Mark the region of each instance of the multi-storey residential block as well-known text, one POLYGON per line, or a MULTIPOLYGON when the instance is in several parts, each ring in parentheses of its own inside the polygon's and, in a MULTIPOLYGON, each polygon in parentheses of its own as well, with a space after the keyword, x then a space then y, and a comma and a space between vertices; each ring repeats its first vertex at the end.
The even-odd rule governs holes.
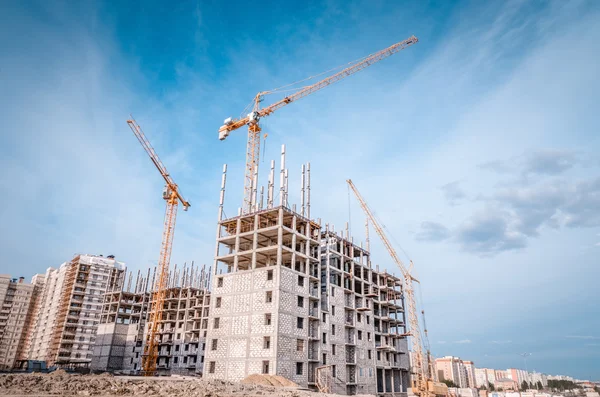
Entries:
POLYGON ((50 365, 88 367, 91 361, 103 299, 103 294, 122 284, 125 268, 124 264, 115 260, 112 256, 107 257, 87 255, 76 255, 71 261, 63 263, 58 269, 49 268, 46 273, 44 287, 41 293, 32 340, 29 358, 46 361, 50 365))
POLYGON ((465 369, 466 374, 467 386, 465 387, 472 388, 476 388, 477 386, 475 374, 475 368, 476 370, 474 363, 471 361, 465 360, 467 361, 463 361, 464 371, 465 369))
MULTIPOLYGON (((210 299, 209 284, 210 272, 193 266, 189 268, 185 267, 180 274, 176 267, 170 272, 168 289, 163 310, 163 318, 158 328, 159 352, 157 367, 159 375, 181 374, 186 375, 201 375, 204 361, 205 335, 208 324, 207 316, 210 299)), ((110 371, 121 371, 137 375, 141 370, 145 344, 149 336, 151 314, 154 309, 151 290, 154 280, 149 278, 149 272, 147 277, 138 276, 132 289, 131 282, 122 289, 109 292, 104 295, 104 302, 94 352, 94 361, 91 368, 95 370, 110 371)))
POLYGON ((283 147, 278 206, 274 204, 274 162, 272 162, 265 208, 262 196, 258 201, 255 191, 250 208, 234 218, 222 219, 225 184, 225 175, 222 184, 213 281, 204 373, 204 377, 238 380, 255 373, 274 374, 290 379, 303 387, 344 394, 404 395, 407 391, 409 362, 404 317, 401 280, 371 267, 370 252, 352 243, 348 235, 341 236, 310 218, 310 166, 302 167, 301 203, 299 212, 289 204, 285 151, 283 147))
POLYGON ((326 370, 330 391, 343 394, 382 394, 405 393, 408 383, 408 363, 400 280, 386 273, 380 273, 370 267, 369 253, 347 239, 327 230, 322 232, 319 224, 284 206, 280 206, 220 221, 217 247, 204 372, 204 377, 239 380, 253 373, 277 374, 286 377, 304 387, 316 388, 319 381, 319 370, 326 370))
MULTIPOLYGON (((435 366, 437 374, 440 381, 449 380, 453 382, 459 388, 469 388, 469 381, 468 370, 464 362, 460 358, 451 356, 445 356, 445 357, 435 359, 435 366)), ((469 362, 469 368, 475 370, 472 362, 469 362)), ((474 379, 474 370, 472 375, 474 379)))
POLYGON ((42 281, 38 277, 35 283, 25 283, 24 278, 14 279, 7 275, 0 275, 0 370, 10 370, 16 365, 18 360, 26 359, 29 342, 28 337, 32 323, 33 309, 35 307, 39 290, 42 281))

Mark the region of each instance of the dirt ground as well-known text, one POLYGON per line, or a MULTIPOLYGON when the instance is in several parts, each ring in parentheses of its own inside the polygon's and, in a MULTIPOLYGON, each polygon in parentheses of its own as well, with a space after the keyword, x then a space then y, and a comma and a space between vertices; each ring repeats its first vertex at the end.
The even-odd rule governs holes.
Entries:
POLYGON ((167 377, 153 378, 114 376, 108 374, 96 375, 86 375, 68 374, 61 370, 48 374, 0 374, 0 396, 115 396, 151 396, 190 397, 194 396, 213 397, 260 397, 268 396, 289 397, 323 397, 328 395, 297 389, 297 385, 285 378, 272 376, 252 375, 238 383, 216 380, 204 380, 199 378, 181 377, 167 377))

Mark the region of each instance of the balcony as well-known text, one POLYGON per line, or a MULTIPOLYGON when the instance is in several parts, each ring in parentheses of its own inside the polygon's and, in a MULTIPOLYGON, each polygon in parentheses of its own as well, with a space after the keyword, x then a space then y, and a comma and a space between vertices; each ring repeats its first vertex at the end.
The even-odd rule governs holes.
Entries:
POLYGON ((355 326, 354 317, 353 315, 346 315, 345 320, 345 326, 349 327, 353 327, 355 326))

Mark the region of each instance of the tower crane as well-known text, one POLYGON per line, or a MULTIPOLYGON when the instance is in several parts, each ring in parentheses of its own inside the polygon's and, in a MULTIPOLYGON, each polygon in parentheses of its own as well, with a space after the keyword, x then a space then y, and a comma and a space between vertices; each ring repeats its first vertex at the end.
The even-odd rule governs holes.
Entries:
POLYGON ((400 259, 374 215, 352 181, 348 178, 347 183, 355 195, 361 207, 372 224, 376 232, 393 260, 399 268, 403 276, 404 282, 404 297, 408 307, 409 334, 412 338, 412 390, 414 394, 420 397, 430 397, 447 394, 447 386, 433 382, 433 371, 430 352, 428 346, 425 347, 426 353, 424 354, 414 290, 413 286, 413 282, 419 282, 411 273, 414 264, 411 260, 408 269, 400 259))
POLYGON ((158 267, 158 278, 155 283, 152 294, 153 308, 150 315, 151 324, 146 342, 142 359, 142 370, 145 376, 155 375, 158 355, 158 328, 163 316, 163 309, 169 275, 169 267, 177 212, 179 201, 186 212, 191 204, 184 199, 179 190, 178 186, 174 181, 136 121, 132 117, 126 121, 165 181, 166 185, 163 191, 163 198, 166 202, 166 209, 164 219, 164 228, 158 267))
POLYGON ((249 213, 256 204, 256 196, 255 192, 257 182, 254 176, 258 174, 258 166, 260 151, 260 129, 259 120, 263 117, 269 116, 275 111, 289 104, 324 88, 374 64, 418 42, 414 35, 407 39, 370 55, 358 62, 316 83, 301 88, 297 91, 270 105, 261 109, 260 104, 266 95, 274 93, 278 90, 260 92, 253 98, 253 110, 244 117, 237 119, 227 118, 219 129, 219 139, 224 140, 233 131, 247 125, 248 131, 244 185, 244 192, 243 213, 249 213))

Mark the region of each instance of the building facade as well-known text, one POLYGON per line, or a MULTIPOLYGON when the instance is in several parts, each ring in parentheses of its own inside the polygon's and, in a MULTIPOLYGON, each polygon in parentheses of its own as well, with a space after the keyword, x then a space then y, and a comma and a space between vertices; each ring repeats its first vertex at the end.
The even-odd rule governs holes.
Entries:
MULTIPOLYGON (((179 272, 176 265, 169 275, 169 282, 163 310, 163 318, 158 327, 159 353, 157 364, 157 375, 202 375, 204 360, 206 330, 208 326, 208 313, 210 301, 210 270, 193 266, 184 268, 179 272)), ((94 360, 90 368, 97 371, 119 371, 131 374, 139 374, 142 369, 144 347, 148 340, 154 306, 151 290, 156 274, 151 277, 149 271, 147 277, 142 277, 139 273, 132 287, 130 278, 128 285, 119 290, 109 292, 104 295, 104 301, 94 351, 94 360)))
POLYGON ((88 255, 76 255, 71 261, 63 263, 58 269, 49 268, 45 275, 45 282, 41 294, 31 339, 31 348, 28 355, 30 359, 46 361, 48 365, 88 367, 92 360, 93 349, 103 301, 103 294, 120 286, 125 273, 125 265, 115 260, 112 256, 107 257, 88 255))
POLYGON ((0 275, 0 370, 10 370, 16 365, 18 360, 26 359, 28 352, 28 347, 30 344, 28 336, 31 330, 33 313, 37 300, 39 289, 42 284, 41 279, 37 278, 35 283, 25 283, 23 278, 14 279, 7 275, 0 275))
POLYGON ((368 251, 329 230, 322 231, 319 224, 284 206, 280 206, 220 221, 208 328, 204 377, 239 380, 251 374, 259 373, 280 375, 308 388, 326 387, 328 391, 341 394, 405 394, 408 386, 408 355, 405 331, 401 281, 392 275, 372 269, 368 251))

